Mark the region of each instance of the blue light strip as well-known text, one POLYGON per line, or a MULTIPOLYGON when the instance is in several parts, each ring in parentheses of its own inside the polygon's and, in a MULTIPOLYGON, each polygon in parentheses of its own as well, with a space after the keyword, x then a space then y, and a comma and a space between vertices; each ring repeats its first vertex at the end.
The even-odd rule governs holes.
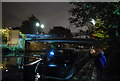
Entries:
POLYGON ((57 65, 53 64, 51 64, 47 66, 51 67, 57 67, 57 65))
POLYGON ((92 43, 94 42, 84 41, 78 41, 66 40, 36 40, 34 41, 30 40, 27 42, 68 42, 81 43, 92 43))

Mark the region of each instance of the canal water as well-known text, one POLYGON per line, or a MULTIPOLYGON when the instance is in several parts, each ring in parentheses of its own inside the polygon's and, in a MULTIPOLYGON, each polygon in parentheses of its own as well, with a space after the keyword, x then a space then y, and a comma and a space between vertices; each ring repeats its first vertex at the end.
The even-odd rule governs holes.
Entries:
MULTIPOLYGON (((41 61, 40 59, 41 57, 43 62, 45 57, 46 59, 45 54, 47 54, 46 51, 41 51, 39 52, 28 52, 24 53, 26 52, 16 53, 6 53, 4 54, 3 52, 3 56, 2 61, 4 68, 3 66, 2 75, 2 80, 5 81, 11 80, 18 81, 27 81, 25 80, 29 81, 27 80, 31 81, 34 81, 35 77, 35 70, 37 65, 38 64, 34 62, 37 60, 41 61)), ((87 55, 87 54, 82 52, 81 54, 85 54, 87 55)), ((54 54, 50 52, 52 55, 54 54)), ((84 57, 82 55, 80 56, 84 57)), ((88 59, 84 60, 85 61, 88 59)), ((85 53, 85 50, 84 51, 85 53)))
POLYGON ((27 66, 27 64, 29 64, 36 60, 36 59, 41 58, 41 56, 42 52, 35 52, 27 53, 29 52, 25 53, 24 52, 22 53, 6 53, 2 54, 2 68, 3 66, 2 71, 2 80, 4 81, 8 80, 23 81, 26 76, 27 78, 28 71, 27 73, 26 75, 25 71, 26 73, 26 67, 27 69, 28 70, 28 66, 30 70, 32 67, 33 70, 32 74, 31 72, 32 75, 34 71, 34 67, 33 69, 34 66, 35 68, 36 64, 27 66))

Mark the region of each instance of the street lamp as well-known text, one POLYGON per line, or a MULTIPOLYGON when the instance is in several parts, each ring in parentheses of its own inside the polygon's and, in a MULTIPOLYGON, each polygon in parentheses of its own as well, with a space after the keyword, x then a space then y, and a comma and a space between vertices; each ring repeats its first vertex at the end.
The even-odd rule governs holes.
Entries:
POLYGON ((44 24, 39 25, 41 24, 38 22, 36 24, 37 29, 37 33, 42 33, 43 32, 44 24))
POLYGON ((41 25, 37 22, 36 25, 38 27, 41 25))
POLYGON ((43 32, 44 24, 41 24, 41 34, 45 33, 43 32))
POLYGON ((38 22, 37 21, 35 25, 37 28, 37 35, 39 33, 39 29, 40 23, 38 22))
POLYGON ((91 21, 94 26, 96 23, 94 19, 91 20, 93 21, 91 21))
POLYGON ((41 28, 44 28, 44 24, 41 24, 41 28))

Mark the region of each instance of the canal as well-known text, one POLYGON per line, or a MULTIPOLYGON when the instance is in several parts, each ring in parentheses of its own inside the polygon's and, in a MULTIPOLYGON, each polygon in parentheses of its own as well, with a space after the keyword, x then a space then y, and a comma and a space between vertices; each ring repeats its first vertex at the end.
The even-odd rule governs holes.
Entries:
MULTIPOLYGON (((49 52, 42 51, 40 52, 26 52, 25 54, 25 52, 14 54, 16 53, 9 53, 3 56, 2 60, 4 68, 2 72, 2 80, 4 81, 9 80, 22 81, 26 80, 33 81, 35 80, 36 71, 35 73, 36 70, 36 66, 39 64, 37 63, 44 63, 49 59, 50 58, 46 59, 47 58, 45 54, 49 52), (41 59, 43 60, 40 60, 41 59)), ((87 62, 89 59, 87 56, 86 54, 86 56, 87 58, 84 57, 84 58, 80 58, 85 60, 80 62, 81 66, 79 66, 78 68, 78 65, 77 63, 75 66, 76 67, 77 65, 78 69, 77 67, 76 69, 77 73, 73 76, 75 77, 71 77, 70 80, 73 81, 77 79, 80 79, 78 77, 79 74, 81 77, 81 73, 85 74, 85 72, 83 72, 79 73, 78 71, 80 71, 80 69, 84 70, 86 69, 82 69, 84 65, 85 68, 89 68, 87 67, 90 66, 90 61, 89 63, 87 62), (77 75, 77 78, 76 77, 77 75)), ((67 63, 69 60, 68 59, 64 61, 66 61, 66 64, 64 64, 65 69, 66 68, 71 68, 70 67, 68 67, 72 62, 67 63)), ((80 57, 82 57, 82 55, 81 54, 85 54, 89 51, 87 50, 81 51, 81 50, 78 52, 82 52, 80 53, 80 57)), ((40 79, 38 80, 42 80, 45 81, 50 79, 42 78, 44 79, 40 79)), ((58 63, 59 66, 58 67, 62 68, 61 65, 61 64, 59 61, 58 63)), ((60 58, 56 58, 59 59, 63 58, 66 56, 64 56, 60 58)), ((73 59, 77 59, 77 57, 73 57, 73 59)), ((50 68, 46 69, 46 70, 51 70, 52 72, 52 69, 48 69, 50 68)), ((56 68, 57 67, 51 66, 52 68, 56 68)), ((64 70, 58 69, 56 70, 61 70, 61 72, 64 70)), ((81 60, 79 60, 75 63, 79 62, 81 60)), ((45 67, 42 68, 42 70, 44 70, 43 68, 47 68, 45 67)), ((54 74, 56 72, 53 72, 53 76, 54 74)), ((61 51, 58 53, 61 53, 62 55, 61 51)), ((73 61, 75 60, 70 59, 73 61)), ((54 61, 50 62, 53 63, 53 62, 54 61)), ((72 68, 70 69, 73 69, 74 67, 72 68)), ((46 72, 50 73, 48 71, 46 72)), ((44 64, 42 65, 45 66, 44 64)), ((58 60, 60 61, 62 60, 58 60)), ((56 79, 54 80, 56 81, 56 79)), ((67 69, 66 70, 67 72, 67 69)), ((53 81, 53 78, 52 79, 53 81)))

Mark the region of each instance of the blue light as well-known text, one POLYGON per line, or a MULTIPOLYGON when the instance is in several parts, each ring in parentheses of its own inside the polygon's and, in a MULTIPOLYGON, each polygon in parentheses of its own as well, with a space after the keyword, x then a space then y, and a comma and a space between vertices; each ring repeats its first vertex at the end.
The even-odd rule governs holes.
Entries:
POLYGON ((53 64, 51 64, 47 66, 51 67, 57 67, 57 65, 53 64))
POLYGON ((53 57, 54 53, 53 50, 52 52, 51 50, 50 55, 52 55, 53 57))
POLYGON ((67 66, 65 63, 64 66, 67 66))
POLYGON ((66 79, 70 79, 74 74, 73 72, 68 76, 67 75, 66 79))
POLYGON ((32 55, 35 56, 42 56, 40 55, 32 55))

